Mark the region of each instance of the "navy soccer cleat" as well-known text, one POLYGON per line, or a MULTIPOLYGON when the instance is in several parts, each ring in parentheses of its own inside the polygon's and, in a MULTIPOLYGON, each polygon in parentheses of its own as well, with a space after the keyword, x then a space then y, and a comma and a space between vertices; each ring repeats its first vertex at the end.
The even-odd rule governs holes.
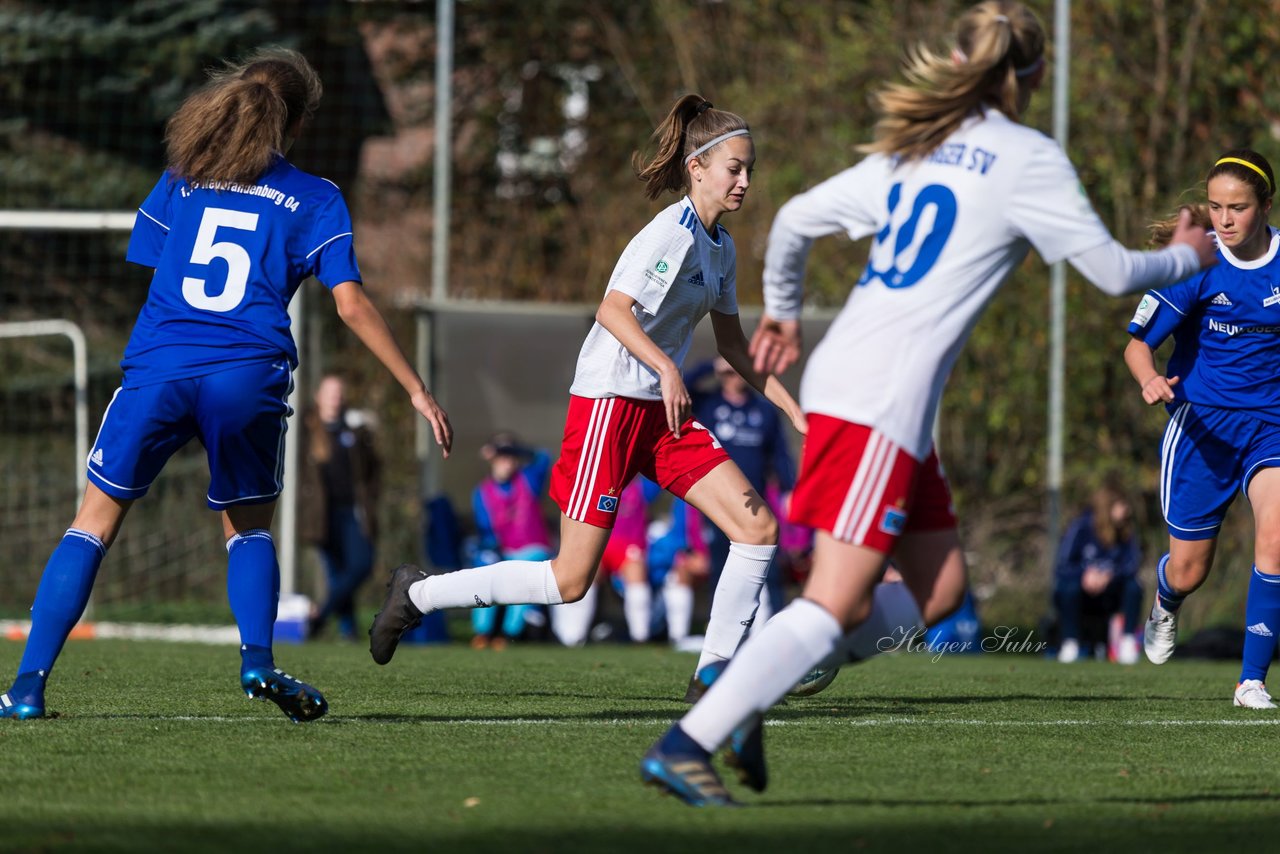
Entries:
POLYGON ((387 584, 387 592, 382 607, 376 615, 369 630, 371 656, 378 665, 385 665, 390 661, 403 634, 419 625, 424 614, 411 602, 408 592, 411 585, 428 577, 426 573, 414 565, 406 563, 394 570, 387 584))
POLYGON ((730 795, 706 755, 694 753, 666 753, 662 748, 661 740, 645 754, 640 767, 641 776, 646 785, 652 786, 675 796, 690 806, 721 806, 732 807, 741 806, 730 795))
POLYGON ((328 707, 323 695, 316 689, 279 669, 257 667, 243 671, 241 675, 241 686, 249 698, 269 700, 274 703, 295 723, 304 723, 318 719, 327 713, 328 707))
POLYGON ((767 786, 768 779, 763 746, 763 736, 762 717, 754 714, 751 719, 738 728, 733 732, 725 749, 724 759, 727 765, 735 770, 740 782, 757 792, 763 792, 767 786))

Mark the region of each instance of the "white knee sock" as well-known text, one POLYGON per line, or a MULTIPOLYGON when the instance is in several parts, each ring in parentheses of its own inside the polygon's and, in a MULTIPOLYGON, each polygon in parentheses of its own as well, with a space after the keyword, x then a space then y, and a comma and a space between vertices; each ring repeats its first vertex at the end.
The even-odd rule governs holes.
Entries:
POLYGON ((625 584, 623 593, 625 618, 630 638, 634 643, 646 642, 650 636, 650 625, 652 605, 652 593, 648 583, 634 582, 625 584))
POLYGON ((669 640, 674 644, 678 644, 689 636, 694 604, 694 592, 690 586, 680 583, 673 573, 668 576, 663 588, 663 599, 665 604, 669 640))
POLYGON ((759 596, 757 611, 749 633, 752 637, 762 629, 773 616, 772 605, 767 587, 762 587, 759 596))
POLYGON ((726 660, 734 654, 749 630, 756 613, 760 593, 763 586, 770 562, 776 550, 776 545, 753 545, 731 542, 725 564, 713 595, 712 607, 701 655, 697 666, 697 670, 712 662, 726 660))
POLYGON ((512 604, 538 604, 557 605, 563 602, 551 565, 551 561, 523 561, 514 560, 500 562, 490 565, 431 576, 410 586, 409 597, 416 607, 424 613, 447 608, 470 608, 512 604))
POLYGON ((762 713, 776 703, 806 673, 831 653, 842 634, 839 622, 822 607, 806 599, 797 599, 773 618, 758 635, 750 638, 702 698, 678 723, 684 732, 705 749, 714 752, 729 738, 733 730, 755 714, 762 713))
POLYGON ((551 622, 553 632, 561 643, 566 646, 574 647, 583 645, 586 641, 591 628, 596 608, 597 589, 594 584, 588 588, 583 598, 576 602, 559 604, 550 608, 551 622))
POLYGON ((873 604, 869 617, 852 632, 844 637, 831 657, 822 663, 823 666, 835 666, 862 661, 884 652, 901 648, 914 640, 916 635, 924 630, 924 621, 916 601, 904 583, 879 583, 873 590, 873 604))

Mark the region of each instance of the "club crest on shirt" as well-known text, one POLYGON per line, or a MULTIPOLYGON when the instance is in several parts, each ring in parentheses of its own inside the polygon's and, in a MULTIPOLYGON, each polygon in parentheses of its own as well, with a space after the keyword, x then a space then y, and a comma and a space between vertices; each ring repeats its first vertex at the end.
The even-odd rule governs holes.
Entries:
POLYGON ((600 512, 611 513, 616 512, 619 500, 617 496, 603 494, 598 497, 596 508, 600 512))
POLYGON ((1280 303, 1280 285, 1272 285, 1271 288, 1272 294, 1263 300, 1264 307, 1269 307, 1278 303, 1280 303))

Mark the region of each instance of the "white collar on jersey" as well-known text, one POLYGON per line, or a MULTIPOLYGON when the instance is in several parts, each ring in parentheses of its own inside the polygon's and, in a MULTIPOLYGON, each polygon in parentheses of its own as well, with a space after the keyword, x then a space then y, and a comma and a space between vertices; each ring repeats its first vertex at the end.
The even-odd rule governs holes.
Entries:
POLYGON ((1235 268, 1245 270, 1257 269, 1267 265, 1275 258, 1280 248, 1280 231, 1270 226, 1271 240, 1267 251, 1258 258, 1247 261, 1236 258, 1229 248, 1217 241, 1216 234, 1214 234, 1215 241, 1225 260, 1235 268))

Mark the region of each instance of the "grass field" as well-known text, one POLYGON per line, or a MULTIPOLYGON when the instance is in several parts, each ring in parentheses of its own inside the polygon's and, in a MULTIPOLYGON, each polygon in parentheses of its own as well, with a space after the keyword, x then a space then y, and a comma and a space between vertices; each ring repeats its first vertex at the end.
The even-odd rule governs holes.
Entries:
MULTIPOLYGON (((846 671, 825 694, 775 709, 765 732, 773 782, 760 797, 729 783, 750 808, 697 811, 638 784, 637 759, 684 706, 677 702, 695 659, 659 648, 604 645, 575 650, 529 645, 497 653, 450 647, 406 647, 386 669, 372 665, 364 648, 328 643, 280 649, 279 664, 326 691, 331 715, 311 725, 292 725, 270 704, 249 701, 238 692, 235 648, 179 644, 90 641, 69 644, 47 696, 53 719, 0 722, 5 781, 0 802, 0 851, 285 850, 524 852, 613 851, 890 851, 1267 850, 1280 826, 1280 716, 1232 708, 1235 664, 1191 662, 1129 668, 1090 662, 1066 667, 1037 657, 892 655, 846 671)), ((0 640, 0 671, 6 681, 15 670, 21 645, 0 640)))

